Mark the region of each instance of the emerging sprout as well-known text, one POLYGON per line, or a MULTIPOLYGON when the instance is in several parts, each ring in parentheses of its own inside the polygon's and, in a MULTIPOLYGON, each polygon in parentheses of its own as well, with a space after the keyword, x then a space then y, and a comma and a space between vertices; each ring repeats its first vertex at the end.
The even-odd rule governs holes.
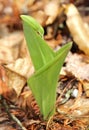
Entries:
POLYGON ((21 15, 21 17, 23 21, 23 26, 25 38, 27 43, 29 52, 35 69, 35 73, 28 79, 28 84, 31 89, 36 100, 39 106, 41 114, 43 115, 43 118, 47 120, 49 117, 53 115, 55 111, 56 93, 57 84, 59 76, 60 71, 64 61, 70 49, 72 44, 70 43, 69 43, 64 46, 59 50, 56 52, 54 52, 42 38, 44 33, 43 29, 33 18, 29 16, 21 15))

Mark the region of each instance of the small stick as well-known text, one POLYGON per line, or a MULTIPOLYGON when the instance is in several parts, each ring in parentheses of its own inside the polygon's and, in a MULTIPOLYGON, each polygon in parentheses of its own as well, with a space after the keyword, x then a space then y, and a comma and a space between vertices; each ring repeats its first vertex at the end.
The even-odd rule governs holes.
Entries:
POLYGON ((12 113, 10 113, 8 105, 6 101, 2 95, 0 95, 0 98, 1 102, 5 109, 8 115, 11 119, 17 123, 22 130, 27 130, 18 119, 19 118, 15 117, 12 113))
POLYGON ((74 103, 70 108, 71 112, 72 111, 78 108, 77 105, 78 107, 78 103, 82 95, 82 93, 83 91, 81 82, 79 82, 78 85, 78 95, 75 102, 74 103))
POLYGON ((58 103, 61 99, 61 98, 68 88, 69 86, 70 88, 71 84, 76 78, 73 78, 66 86, 63 90, 59 97, 58 97, 56 105, 57 106, 60 104, 58 103))

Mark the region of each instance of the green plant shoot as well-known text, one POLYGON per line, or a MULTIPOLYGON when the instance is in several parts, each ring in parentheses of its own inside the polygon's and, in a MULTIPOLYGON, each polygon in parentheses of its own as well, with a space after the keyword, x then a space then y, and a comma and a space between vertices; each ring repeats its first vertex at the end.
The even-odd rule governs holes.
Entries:
POLYGON ((23 15, 21 15, 21 17, 23 21, 23 25, 24 33, 28 48, 35 70, 35 73, 29 78, 27 82, 30 87, 35 98, 39 106, 41 114, 43 115, 44 120, 46 120, 50 118, 54 113, 55 112, 56 94, 57 83, 58 81, 60 71, 66 57, 72 45, 73 44, 69 43, 64 46, 59 50, 56 52, 53 51, 48 45, 43 38, 44 32, 43 28, 42 27, 36 20, 29 16, 23 15))

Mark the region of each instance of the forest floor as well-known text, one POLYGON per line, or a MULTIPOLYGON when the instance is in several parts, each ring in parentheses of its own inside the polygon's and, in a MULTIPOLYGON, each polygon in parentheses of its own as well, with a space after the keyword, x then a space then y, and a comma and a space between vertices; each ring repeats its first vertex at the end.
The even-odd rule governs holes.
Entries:
POLYGON ((26 0, 28 1, 22 0, 11 0, 13 1, 7 0, 0 0, 0 130, 88 130, 89 128, 89 68, 89 0, 86 1, 82 0, 26 0), (30 58, 24 37, 23 31, 22 24, 20 17, 21 14, 29 15, 35 18, 43 27, 45 32, 44 37, 50 47, 55 51, 59 49, 64 45, 71 41, 73 42, 72 47, 66 59, 61 71, 58 83, 57 92, 56 90, 57 95, 56 102, 56 111, 53 117, 50 118, 49 121, 44 121, 41 114, 38 106, 27 83, 27 79, 34 73, 34 68, 30 58))

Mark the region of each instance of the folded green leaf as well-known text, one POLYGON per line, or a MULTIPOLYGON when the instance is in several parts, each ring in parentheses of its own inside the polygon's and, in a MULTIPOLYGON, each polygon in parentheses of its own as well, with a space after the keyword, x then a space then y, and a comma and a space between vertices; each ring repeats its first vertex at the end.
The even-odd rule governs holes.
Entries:
POLYGON ((44 34, 44 31, 42 27, 35 19, 30 16, 29 17, 25 15, 21 15, 21 18, 32 27, 35 31, 39 33, 42 38, 44 34), (29 23, 29 21, 30 21, 30 22, 29 23))
POLYGON ((71 47, 71 43, 69 43, 62 47, 59 51, 55 52, 49 47, 47 43, 43 40, 41 36, 44 34, 38 34, 42 32, 41 31, 39 33, 38 28, 41 30, 40 25, 35 23, 37 22, 28 16, 22 16, 23 22, 23 24, 24 32, 28 47, 33 63, 33 64, 35 68, 35 72, 28 80, 28 84, 30 87, 37 102, 40 108, 41 114, 42 114, 44 119, 46 119, 50 117, 55 111, 56 94, 56 90, 59 74, 64 61, 71 47))
MULTIPOLYGON (((23 20, 23 26, 24 30, 25 38, 27 42, 28 50, 29 48, 30 55, 32 59, 33 65, 34 63, 35 70, 38 70, 39 69, 48 62, 52 59, 53 59, 54 55, 54 52, 52 50, 40 36, 38 32, 38 27, 40 31, 41 30, 40 28, 40 24, 37 28, 38 23, 36 26, 36 29, 35 27, 33 29, 32 23, 30 25, 30 21, 31 23, 33 18, 30 19, 30 17, 22 15, 21 17, 23 20), (35 31, 34 29, 35 28, 35 31)), ((33 23, 34 27, 35 25, 36 21, 34 19, 35 23, 33 23)))
POLYGON ((32 91, 35 96, 36 99, 44 118, 45 119, 49 118, 54 112, 55 110, 56 94, 57 80, 58 82, 59 73, 63 64, 65 58, 69 50, 69 47, 72 45, 70 44, 67 45, 62 48, 63 49, 64 47, 65 51, 64 49, 62 52, 60 48, 60 53, 52 60, 43 67, 37 71, 36 72, 28 81, 28 85, 29 84, 32 91))

